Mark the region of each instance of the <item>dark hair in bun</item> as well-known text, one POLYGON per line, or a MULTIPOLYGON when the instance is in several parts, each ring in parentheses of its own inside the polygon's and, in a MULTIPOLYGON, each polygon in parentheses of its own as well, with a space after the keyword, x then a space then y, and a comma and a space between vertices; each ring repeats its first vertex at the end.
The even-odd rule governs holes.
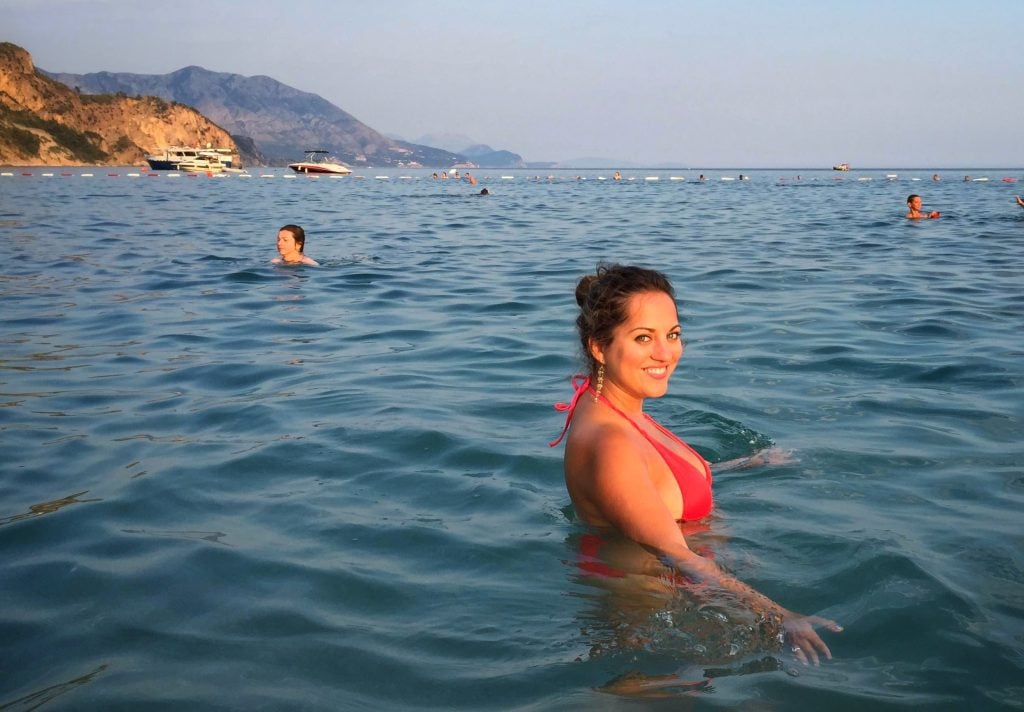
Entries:
POLYGON ((594 274, 585 275, 577 283, 575 295, 581 310, 576 321, 583 354, 592 378, 596 372, 598 365, 589 348, 591 340, 604 347, 611 343, 613 330, 627 319, 626 304, 630 297, 636 294, 652 292, 663 292, 675 300, 675 292, 667 277, 658 271, 635 266, 601 263, 594 274))

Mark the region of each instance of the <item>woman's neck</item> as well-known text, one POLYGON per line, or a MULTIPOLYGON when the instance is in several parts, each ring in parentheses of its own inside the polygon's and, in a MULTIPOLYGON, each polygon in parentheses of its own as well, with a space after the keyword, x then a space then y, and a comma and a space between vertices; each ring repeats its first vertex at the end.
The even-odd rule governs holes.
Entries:
MULTIPOLYGON (((635 397, 628 394, 614 384, 605 379, 601 392, 601 396, 606 399, 613 405, 624 413, 637 417, 642 416, 644 399, 635 397)), ((592 383, 592 387, 596 388, 596 384, 592 383)))

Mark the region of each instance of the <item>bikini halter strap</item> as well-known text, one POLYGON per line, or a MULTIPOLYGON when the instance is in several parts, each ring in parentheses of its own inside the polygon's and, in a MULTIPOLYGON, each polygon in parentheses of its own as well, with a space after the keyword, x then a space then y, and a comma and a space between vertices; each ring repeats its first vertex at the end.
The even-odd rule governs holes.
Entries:
POLYGON ((550 448, 556 446, 561 442, 565 436, 569 427, 574 411, 581 396, 588 390, 590 390, 590 378, 580 374, 571 377, 571 382, 575 392, 569 403, 555 403, 554 408, 561 412, 567 412, 565 423, 559 437, 554 441, 548 444, 550 448))

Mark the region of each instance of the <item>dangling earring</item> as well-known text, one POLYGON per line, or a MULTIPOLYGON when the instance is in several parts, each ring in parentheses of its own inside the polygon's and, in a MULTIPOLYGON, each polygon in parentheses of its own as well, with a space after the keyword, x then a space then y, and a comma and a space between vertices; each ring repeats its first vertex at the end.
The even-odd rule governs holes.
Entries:
POLYGON ((595 390, 594 400, 595 404, 598 400, 603 388, 604 372, 604 364, 600 364, 597 374, 597 382, 595 390))

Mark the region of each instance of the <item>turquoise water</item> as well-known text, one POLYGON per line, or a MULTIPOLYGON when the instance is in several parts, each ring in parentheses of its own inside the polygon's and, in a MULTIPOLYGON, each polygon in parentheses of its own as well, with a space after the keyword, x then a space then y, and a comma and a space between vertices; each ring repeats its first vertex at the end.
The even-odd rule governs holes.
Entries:
POLYGON ((1023 171, 914 172, 889 170, 850 172, 750 171, 751 181, 721 181, 739 171, 703 171, 712 180, 696 184, 697 171, 625 171, 635 181, 598 181, 613 171, 576 171, 536 182, 526 171, 478 171, 480 186, 429 180, 429 172, 370 172, 360 179, 194 178, 108 176, 109 169, 9 169, 0 182, 3 323, 0 329, 0 709, 580 709, 660 708, 897 709, 1020 709, 1024 704, 1024 471, 1024 211, 1012 203, 1023 171), (795 452, 797 462, 716 477, 716 511, 690 543, 786 607, 836 618, 847 631, 826 636, 835 658, 817 668, 801 666, 723 601, 607 590, 579 573, 576 550, 584 530, 573 520, 561 476, 561 450, 548 448, 564 418, 550 404, 567 398, 576 360, 574 283, 601 259, 661 267, 678 287, 687 350, 667 395, 647 409, 715 462, 772 442, 795 452), (271 266, 278 226, 302 223, 320 269, 271 266), (915 224, 901 218, 912 191, 944 217, 915 224), (619 694, 629 679, 668 680, 636 701, 619 694))

